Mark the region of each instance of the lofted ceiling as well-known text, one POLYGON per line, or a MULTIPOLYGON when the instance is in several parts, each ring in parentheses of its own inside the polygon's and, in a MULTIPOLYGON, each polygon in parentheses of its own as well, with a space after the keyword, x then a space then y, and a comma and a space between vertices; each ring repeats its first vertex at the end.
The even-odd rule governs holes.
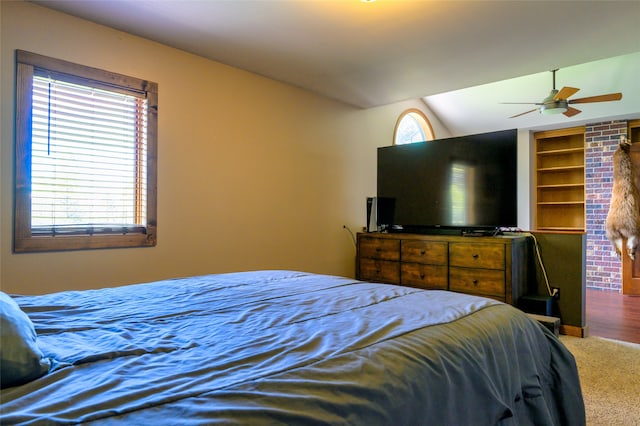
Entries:
POLYGON ((306 89, 361 108, 369 108, 421 97, 452 134, 466 134, 510 128, 549 128, 602 119, 640 117, 640 1, 589 0, 585 1, 482 1, 382 0, 366 2, 354 0, 35 0, 32 2, 306 89), (574 98, 622 91, 623 101, 580 105, 581 113, 572 118, 541 115, 535 112, 513 119, 508 117, 535 107, 524 105, 506 105, 499 102, 540 102, 552 88, 551 69, 559 68, 556 79, 557 89, 565 85, 581 88, 574 98))

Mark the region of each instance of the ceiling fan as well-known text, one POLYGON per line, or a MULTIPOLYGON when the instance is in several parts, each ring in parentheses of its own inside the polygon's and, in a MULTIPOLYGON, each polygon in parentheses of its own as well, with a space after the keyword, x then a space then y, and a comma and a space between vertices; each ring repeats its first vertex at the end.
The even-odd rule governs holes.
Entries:
POLYGON ((538 111, 542 114, 557 114, 561 113, 568 117, 572 117, 582 111, 572 107, 570 104, 590 103, 598 102, 617 101, 622 99, 622 93, 613 93, 570 100, 567 99, 581 89, 566 86, 558 91, 555 86, 555 74, 558 69, 550 71, 553 73, 553 88, 547 97, 540 103, 506 102, 503 104, 531 104, 539 106, 534 109, 509 117, 510 118, 518 117, 534 111, 538 111))

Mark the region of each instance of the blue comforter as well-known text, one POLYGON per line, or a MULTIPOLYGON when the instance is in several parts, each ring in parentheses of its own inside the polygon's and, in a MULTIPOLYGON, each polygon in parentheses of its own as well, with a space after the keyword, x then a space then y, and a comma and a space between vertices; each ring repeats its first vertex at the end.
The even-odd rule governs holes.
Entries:
POLYGON ((464 425, 583 425, 586 419, 574 358, 554 336, 517 309, 493 300, 442 291, 428 291, 385 284, 366 283, 345 278, 287 271, 259 271, 185 278, 115 288, 14 298, 35 324, 39 347, 54 365, 47 375, 24 385, 1 390, 0 423, 193 424, 239 424, 464 425))

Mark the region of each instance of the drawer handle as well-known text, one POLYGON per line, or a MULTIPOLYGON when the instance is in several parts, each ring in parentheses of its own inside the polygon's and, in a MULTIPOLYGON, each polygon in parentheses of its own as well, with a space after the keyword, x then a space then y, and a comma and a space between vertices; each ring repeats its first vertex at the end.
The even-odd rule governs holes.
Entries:
POLYGON ((381 248, 380 247, 376 247, 375 251, 378 252, 382 251, 381 250, 381 248))
POLYGON ((421 255, 425 255, 426 251, 424 250, 423 249, 420 253, 421 255))
POLYGON ((425 277, 425 274, 420 274, 420 278, 422 281, 425 277))
POLYGON ((478 281, 477 279, 473 279, 472 282, 474 285, 478 285, 478 281))
POLYGON ((480 256, 478 254, 474 254, 471 256, 475 259, 476 259, 480 256))

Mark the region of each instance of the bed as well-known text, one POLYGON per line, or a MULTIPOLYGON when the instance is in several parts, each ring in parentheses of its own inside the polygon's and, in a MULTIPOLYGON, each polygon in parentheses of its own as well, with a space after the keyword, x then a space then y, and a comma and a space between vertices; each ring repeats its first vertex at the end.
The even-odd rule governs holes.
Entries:
POLYGON ((2 303, 17 305, 35 332, 25 334, 27 352, 31 351, 33 372, 13 383, 3 383, 0 407, 0 424, 174 424, 399 425, 585 425, 584 405, 574 358, 552 333, 514 307, 489 299, 444 291, 416 289, 381 283, 369 283, 341 277, 289 271, 254 271, 192 277, 97 290, 71 291, 35 296, 12 296, 2 303))

